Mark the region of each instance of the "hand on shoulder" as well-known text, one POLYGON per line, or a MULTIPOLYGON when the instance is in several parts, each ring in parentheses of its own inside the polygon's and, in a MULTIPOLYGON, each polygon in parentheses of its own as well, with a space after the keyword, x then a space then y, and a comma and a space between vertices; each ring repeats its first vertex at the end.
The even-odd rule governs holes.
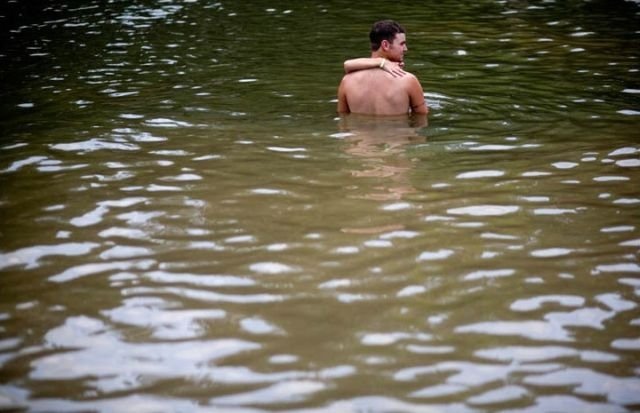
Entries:
POLYGON ((401 62, 400 63, 391 61, 383 58, 383 63, 381 63, 380 68, 391 74, 394 77, 404 77, 407 73, 403 68, 405 63, 401 62))

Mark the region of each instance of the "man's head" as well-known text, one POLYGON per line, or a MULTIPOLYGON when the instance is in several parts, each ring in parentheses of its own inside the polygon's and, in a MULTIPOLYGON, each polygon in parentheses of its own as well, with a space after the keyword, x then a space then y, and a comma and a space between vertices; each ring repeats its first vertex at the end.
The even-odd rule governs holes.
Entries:
POLYGON ((391 20, 384 20, 374 23, 369 35, 371 43, 371 49, 380 53, 386 58, 392 61, 399 62, 403 61, 404 54, 407 50, 405 32, 404 28, 396 22, 391 20))

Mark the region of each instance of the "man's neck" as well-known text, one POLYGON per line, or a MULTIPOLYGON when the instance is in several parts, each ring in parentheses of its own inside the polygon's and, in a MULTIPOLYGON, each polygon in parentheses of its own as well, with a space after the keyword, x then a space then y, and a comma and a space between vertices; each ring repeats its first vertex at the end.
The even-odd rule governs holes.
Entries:
POLYGON ((394 60, 389 58, 384 52, 380 51, 373 51, 371 54, 371 58, 383 58, 388 60, 399 64, 400 62, 394 60))

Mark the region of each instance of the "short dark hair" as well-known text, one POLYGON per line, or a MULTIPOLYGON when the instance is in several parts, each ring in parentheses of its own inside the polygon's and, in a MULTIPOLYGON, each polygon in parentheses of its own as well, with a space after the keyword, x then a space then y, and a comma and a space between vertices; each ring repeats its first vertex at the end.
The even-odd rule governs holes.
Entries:
POLYGON ((372 51, 378 50, 380 47, 383 40, 386 40, 392 43, 397 33, 405 33, 405 29, 398 23, 392 20, 383 20, 377 22, 373 25, 371 30, 369 36, 371 43, 371 47, 372 51))

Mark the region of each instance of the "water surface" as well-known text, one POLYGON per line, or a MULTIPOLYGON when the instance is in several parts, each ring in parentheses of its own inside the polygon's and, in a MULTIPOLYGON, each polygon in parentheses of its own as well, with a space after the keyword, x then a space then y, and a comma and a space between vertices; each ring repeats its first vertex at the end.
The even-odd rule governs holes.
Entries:
POLYGON ((112 2, 53 2, 44 9, 9 1, 2 11, 0 185, 0 408, 21 411, 306 411, 310 412, 633 411, 640 407, 640 257, 640 175, 638 5, 623 1, 523 2, 511 1, 357 6, 343 1, 302 4, 283 1, 233 2, 116 1, 112 2), (407 68, 421 79, 431 111, 427 125, 409 119, 335 115, 335 94, 344 59, 367 54, 367 28, 379 17, 394 17, 408 29, 407 68))

